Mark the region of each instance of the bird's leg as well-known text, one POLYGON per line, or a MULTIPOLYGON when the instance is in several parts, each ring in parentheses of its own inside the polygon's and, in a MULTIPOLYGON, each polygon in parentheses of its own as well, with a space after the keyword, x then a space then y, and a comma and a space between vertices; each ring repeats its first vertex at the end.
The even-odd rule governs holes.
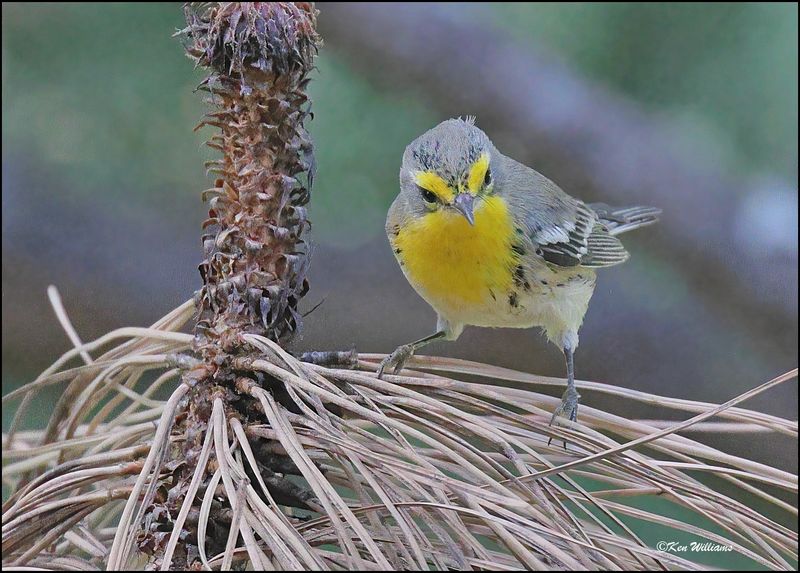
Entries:
MULTIPOLYGON (((552 416, 550 422, 551 426, 559 416, 566 416, 570 421, 575 422, 577 418, 578 407, 580 396, 576 389, 574 379, 574 351, 572 347, 566 347, 563 349, 566 360, 567 372, 567 389, 563 395, 561 404, 557 407, 552 416)), ((549 445, 552 440, 551 437, 547 444, 549 445)))
POLYGON ((392 374, 397 374, 403 367, 406 361, 419 349, 434 341, 446 337, 446 332, 442 330, 433 334, 411 343, 400 346, 383 360, 380 364, 378 371, 378 378, 382 378, 385 370, 393 366, 392 374))

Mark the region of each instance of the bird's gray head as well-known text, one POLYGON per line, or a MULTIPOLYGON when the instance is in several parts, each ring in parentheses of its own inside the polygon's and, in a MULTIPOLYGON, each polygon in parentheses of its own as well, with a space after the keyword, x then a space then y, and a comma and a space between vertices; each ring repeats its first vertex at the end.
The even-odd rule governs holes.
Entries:
POLYGON ((412 213, 419 214, 439 209, 454 209, 462 213, 469 222, 473 223, 473 211, 482 198, 493 192, 499 161, 499 155, 486 134, 474 125, 474 117, 465 119, 451 119, 441 123, 416 139, 406 148, 400 173, 400 188, 412 213))

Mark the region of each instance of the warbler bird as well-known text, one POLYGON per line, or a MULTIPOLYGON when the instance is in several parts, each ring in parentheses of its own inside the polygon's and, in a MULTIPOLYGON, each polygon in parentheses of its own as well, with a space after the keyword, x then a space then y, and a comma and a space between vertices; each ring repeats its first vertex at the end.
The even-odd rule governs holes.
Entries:
POLYGON ((400 192, 389 210, 386 225, 388 238, 404 274, 416 291, 438 314, 436 333, 399 347, 380 364, 378 376, 391 367, 396 374, 415 351, 436 340, 456 340, 466 326, 527 328, 541 327, 549 340, 563 351, 566 359, 567 387, 560 406, 555 410, 551 423, 560 415, 576 420, 579 397, 574 384, 574 354, 579 342, 578 333, 595 287, 595 269, 620 264, 630 257, 617 235, 656 222, 661 210, 650 207, 613 208, 599 203, 587 204, 570 196, 542 174, 500 153, 472 117, 446 120, 414 140, 404 151, 400 173, 400 192))

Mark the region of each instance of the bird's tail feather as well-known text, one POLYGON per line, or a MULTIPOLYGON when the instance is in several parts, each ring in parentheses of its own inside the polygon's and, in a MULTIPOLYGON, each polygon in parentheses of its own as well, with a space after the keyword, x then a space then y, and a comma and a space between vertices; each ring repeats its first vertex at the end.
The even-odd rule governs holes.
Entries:
POLYGON ((637 228, 653 224, 657 222, 662 209, 651 207, 641 206, 623 207, 619 208, 610 206, 603 203, 594 203, 589 205, 597 214, 611 236, 624 233, 637 228))

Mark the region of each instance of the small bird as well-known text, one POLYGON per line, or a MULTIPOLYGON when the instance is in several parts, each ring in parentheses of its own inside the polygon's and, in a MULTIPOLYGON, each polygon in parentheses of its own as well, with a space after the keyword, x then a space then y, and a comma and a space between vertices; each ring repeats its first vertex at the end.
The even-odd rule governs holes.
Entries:
POLYGON ((563 351, 566 359, 567 385, 561 404, 553 414, 551 425, 559 415, 576 421, 579 398, 574 382, 574 353, 578 346, 578 333, 595 287, 595 269, 620 264, 630 257, 617 235, 656 222, 661 210, 650 207, 613 208, 601 203, 587 204, 570 196, 542 174, 500 153, 484 132, 475 125, 475 117, 446 120, 414 140, 404 152, 400 174, 400 192, 388 211, 386 231, 395 255, 407 279, 423 299, 438 313, 436 332, 414 342, 400 346, 379 365, 378 377, 391 367, 396 374, 415 351, 436 340, 456 340, 466 325, 521 328, 541 327, 549 340, 563 351))

